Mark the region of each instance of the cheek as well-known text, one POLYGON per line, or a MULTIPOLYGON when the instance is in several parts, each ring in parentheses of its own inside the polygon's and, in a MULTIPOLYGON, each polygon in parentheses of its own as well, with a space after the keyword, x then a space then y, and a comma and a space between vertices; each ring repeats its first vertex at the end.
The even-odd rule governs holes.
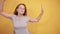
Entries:
POLYGON ((24 8, 22 11, 25 12, 24 8))
POLYGON ((23 8, 19 9, 21 8, 17 9, 18 13, 24 14, 23 13, 25 12, 25 9, 21 9, 23 8))
POLYGON ((22 10, 20 9, 17 10, 18 12, 22 10))
POLYGON ((24 14, 25 10, 18 10, 18 13, 24 14))

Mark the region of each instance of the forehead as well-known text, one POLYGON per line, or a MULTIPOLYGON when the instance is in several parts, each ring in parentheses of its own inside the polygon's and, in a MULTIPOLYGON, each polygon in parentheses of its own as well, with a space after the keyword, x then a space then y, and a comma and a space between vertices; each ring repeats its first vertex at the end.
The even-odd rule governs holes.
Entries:
POLYGON ((25 8, 25 6, 23 5, 21 5, 18 7, 25 8))

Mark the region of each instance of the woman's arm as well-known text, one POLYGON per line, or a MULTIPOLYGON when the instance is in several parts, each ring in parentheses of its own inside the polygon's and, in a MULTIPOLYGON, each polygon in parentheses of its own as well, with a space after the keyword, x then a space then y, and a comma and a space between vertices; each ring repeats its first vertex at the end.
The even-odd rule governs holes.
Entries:
POLYGON ((44 8, 45 7, 41 6, 41 12, 37 18, 30 18, 30 20, 28 21, 33 22, 38 22, 41 18, 44 12, 44 8))
POLYGON ((1 0, 0 5, 0 15, 4 16, 8 18, 11 18, 11 14, 6 14, 8 13, 3 12, 3 7, 5 0, 1 0))

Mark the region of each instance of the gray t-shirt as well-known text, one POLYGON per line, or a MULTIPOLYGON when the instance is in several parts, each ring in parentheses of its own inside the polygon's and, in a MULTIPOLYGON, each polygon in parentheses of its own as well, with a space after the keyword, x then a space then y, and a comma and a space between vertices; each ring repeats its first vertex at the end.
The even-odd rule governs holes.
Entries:
POLYGON ((21 17, 19 20, 16 15, 12 15, 11 17, 13 22, 13 24, 15 28, 22 27, 27 27, 27 22, 28 22, 30 18, 27 16, 21 17))

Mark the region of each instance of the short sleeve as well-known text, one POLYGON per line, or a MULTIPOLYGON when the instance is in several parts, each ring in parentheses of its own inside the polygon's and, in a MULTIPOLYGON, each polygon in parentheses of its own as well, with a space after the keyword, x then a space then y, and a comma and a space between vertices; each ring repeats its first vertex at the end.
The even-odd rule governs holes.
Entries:
POLYGON ((30 19, 30 17, 28 15, 26 19, 29 21, 30 19))
POLYGON ((17 16, 16 15, 11 14, 11 19, 13 19, 17 16))

